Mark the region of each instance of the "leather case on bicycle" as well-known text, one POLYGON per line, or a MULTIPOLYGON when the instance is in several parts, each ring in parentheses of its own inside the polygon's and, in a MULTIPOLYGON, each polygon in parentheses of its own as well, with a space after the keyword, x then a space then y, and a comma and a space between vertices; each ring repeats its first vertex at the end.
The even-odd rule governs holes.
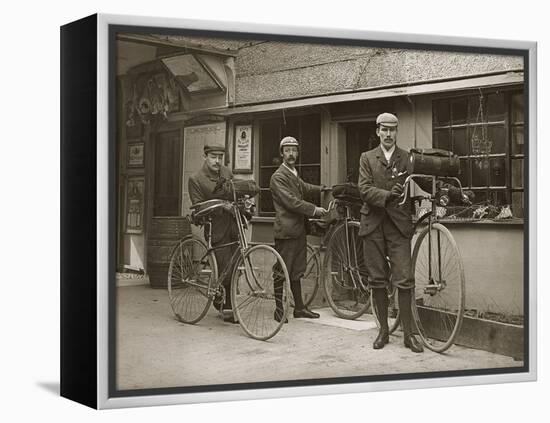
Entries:
MULTIPOLYGON (((260 190, 256 182, 253 180, 233 179, 232 181, 235 192, 237 199, 245 196, 254 197, 258 194, 260 190)), ((223 179, 217 185, 214 189, 213 193, 223 192, 230 193, 229 197, 232 197, 232 190, 231 181, 223 179)))
POLYGON ((357 184, 350 182, 346 182, 348 183, 337 184, 332 187, 332 193, 333 197, 337 199, 354 203, 362 203, 362 202, 357 184))
POLYGON ((411 149, 409 153, 409 158, 407 170, 408 174, 421 174, 438 176, 455 177, 460 174, 460 162, 458 156, 449 151, 440 149, 411 149))

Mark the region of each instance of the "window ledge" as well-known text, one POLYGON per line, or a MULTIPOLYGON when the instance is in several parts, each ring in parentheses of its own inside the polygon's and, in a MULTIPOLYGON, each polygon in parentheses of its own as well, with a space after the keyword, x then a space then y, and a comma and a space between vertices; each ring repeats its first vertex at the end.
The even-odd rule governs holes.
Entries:
POLYGON ((251 223, 273 223, 275 219, 274 217, 270 216, 253 216, 252 220, 251 218, 251 223))
POLYGON ((463 224, 486 225, 516 225, 520 226, 524 225, 524 219, 520 218, 498 219, 500 220, 490 219, 475 219, 471 218, 453 219, 448 219, 442 218, 437 221, 445 225, 450 224, 463 224))

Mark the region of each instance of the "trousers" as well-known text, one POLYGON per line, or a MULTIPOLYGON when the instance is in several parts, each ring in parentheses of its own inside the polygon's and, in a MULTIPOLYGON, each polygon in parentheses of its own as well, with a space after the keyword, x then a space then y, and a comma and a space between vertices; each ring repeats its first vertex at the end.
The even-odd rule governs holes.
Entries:
MULTIPOLYGON (((286 239, 275 239, 275 249, 281 256, 286 266, 289 275, 291 292, 294 298, 295 308, 299 310, 304 308, 303 300, 301 292, 301 279, 304 275, 306 269, 307 247, 307 242, 305 233, 298 238, 286 239)), ((278 269, 274 269, 274 285, 276 300, 282 296, 282 289, 284 278, 282 272, 278 269)))
POLYGON ((414 279, 411 268, 411 242, 410 238, 403 236, 390 217, 386 214, 379 225, 371 232, 367 235, 363 237, 363 252, 365 260, 367 264, 367 271, 371 288, 383 288, 388 287, 390 283, 397 288, 406 289, 414 288, 414 279))

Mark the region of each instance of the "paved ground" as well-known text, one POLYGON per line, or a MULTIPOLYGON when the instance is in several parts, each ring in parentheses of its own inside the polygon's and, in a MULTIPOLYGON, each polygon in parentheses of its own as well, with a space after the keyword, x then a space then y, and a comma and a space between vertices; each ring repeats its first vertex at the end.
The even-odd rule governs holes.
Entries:
POLYGON ((391 336, 390 343, 382 350, 373 350, 371 345, 377 333, 376 326, 368 314, 358 321, 347 321, 334 317, 329 309, 320 309, 321 318, 317 320, 290 319, 280 332, 267 342, 250 339, 239 326, 223 322, 213 308, 198 325, 187 325, 180 323, 173 318, 165 290, 156 290, 143 285, 118 287, 118 310, 117 377, 119 389, 134 389, 282 380, 438 371, 523 366, 521 362, 508 357, 477 350, 454 346, 443 355, 426 350, 423 354, 415 354, 402 346, 401 332, 391 336))

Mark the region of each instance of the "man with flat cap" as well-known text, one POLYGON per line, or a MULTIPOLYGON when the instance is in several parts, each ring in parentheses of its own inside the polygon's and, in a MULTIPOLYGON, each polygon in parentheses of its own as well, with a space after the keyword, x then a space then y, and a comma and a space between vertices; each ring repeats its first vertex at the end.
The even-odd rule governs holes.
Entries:
MULTIPOLYGON (((299 152, 299 144, 295 137, 287 136, 281 140, 279 149, 283 162, 271 177, 270 186, 276 215, 274 226, 275 249, 279 252, 287 268, 295 306, 293 314, 294 318, 319 318, 319 314, 310 310, 304 305, 301 290, 301 280, 306 269, 306 253, 307 247, 305 221, 308 217, 323 217, 327 211, 304 199, 306 195, 319 193, 324 187, 307 183, 301 179, 295 167, 299 152)), ((281 274, 274 268, 274 283, 276 302, 275 320, 280 321, 282 314, 281 300, 283 281, 275 275, 281 274)))
MULTIPOLYGON (((225 150, 223 145, 208 142, 204 147, 204 162, 202 168, 189 178, 188 189, 191 202, 193 204, 213 199, 221 199, 230 200, 234 197, 223 182, 233 178, 231 170, 223 165, 225 150)), ((221 209, 213 216, 211 233, 213 246, 229 243, 238 240, 238 230, 233 216, 226 210, 221 209)), ((230 261, 234 251, 238 247, 237 244, 215 250, 219 273, 223 272, 230 261)), ((232 310, 230 287, 232 273, 229 268, 226 276, 222 282, 225 289, 225 296, 223 300, 223 310, 232 310)), ((234 320, 233 313, 224 312, 224 320, 233 323, 238 323, 234 320)))
POLYGON ((409 204, 398 206, 403 189, 398 177, 407 171, 408 153, 396 145, 398 125, 398 117, 389 113, 381 113, 376 120, 377 127, 376 132, 381 144, 374 149, 363 153, 360 158, 360 164, 358 186, 362 201, 360 228, 359 235, 363 237, 363 249, 374 300, 380 322, 379 333, 373 344, 373 349, 382 349, 389 341, 388 314, 388 298, 386 289, 390 283, 398 289, 398 300, 405 347, 419 354, 424 348, 412 332, 412 295, 415 283, 411 268, 411 241, 413 230, 409 204))

